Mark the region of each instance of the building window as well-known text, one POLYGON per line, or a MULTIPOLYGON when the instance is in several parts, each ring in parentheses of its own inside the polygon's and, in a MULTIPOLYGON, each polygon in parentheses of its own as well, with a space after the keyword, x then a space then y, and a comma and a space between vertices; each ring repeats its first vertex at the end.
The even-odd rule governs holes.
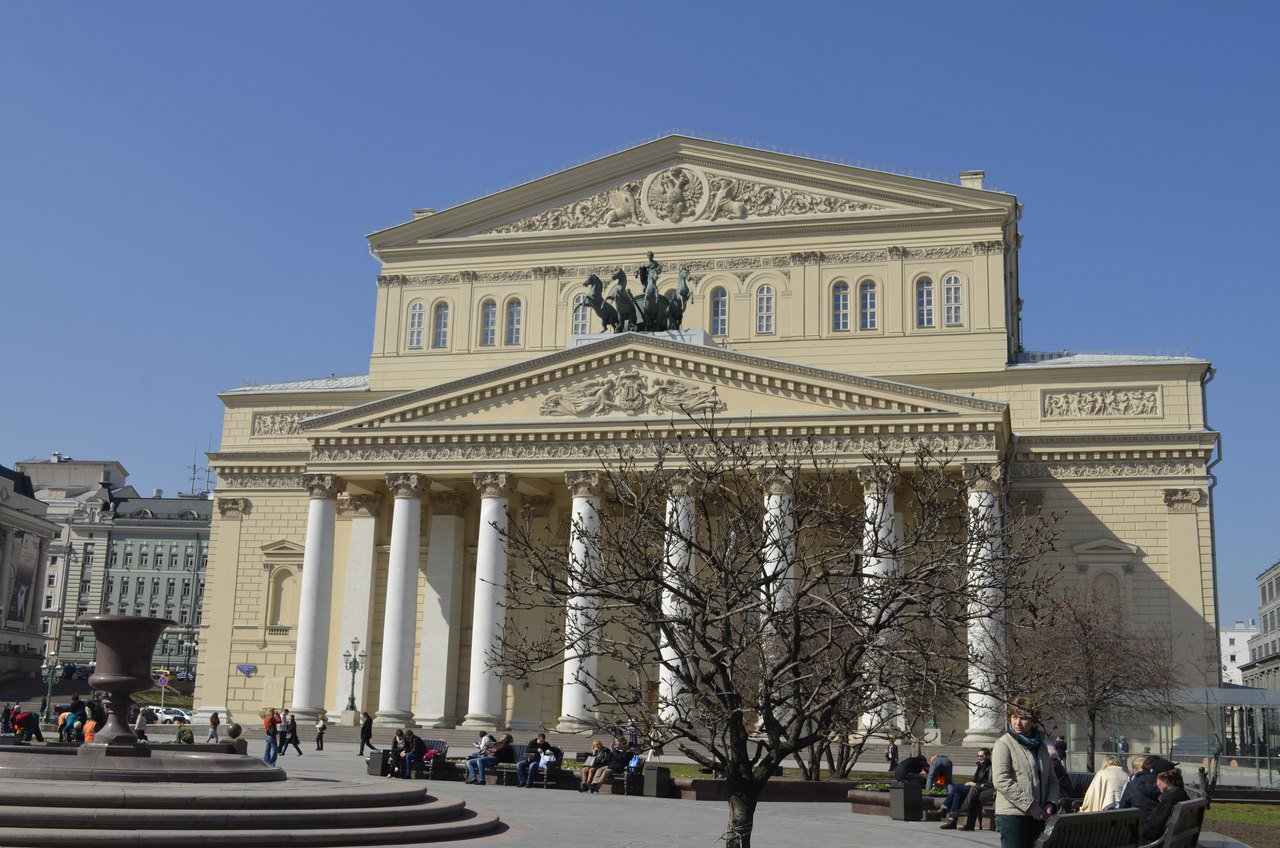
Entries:
POLYGON ((1237 655, 1235 654, 1230 654, 1229 657, 1229 662, 1234 663, 1235 663, 1237 659, 1237 655))
POLYGON ((200 580, 198 586, 198 590, 197 599, 203 599, 205 588, 205 584, 204 580, 200 580))
POLYGON ((1236 641, 1235 637, 1229 637, 1228 641, 1229 645, 1230 646, 1234 646, 1236 645, 1236 641))
POLYGON ((144 594, 145 588, 145 578, 139 577, 135 589, 135 597, 140 597, 144 594))
POLYGON ((190 580, 184 580, 182 586, 182 597, 185 598, 189 597, 191 588, 191 584, 190 580))
POLYGON ((522 302, 516 297, 507 302, 506 311, 506 320, 504 337, 506 345, 521 345, 522 302))
POLYGON ((917 281, 916 286, 917 327, 926 328, 934 326, 934 292, 933 281, 926 277, 917 281))
POLYGON ((83 651, 84 645, 84 639, 83 635, 75 635, 73 642, 73 652, 79 652, 83 651))
POLYGON ((479 345, 484 346, 494 346, 496 342, 497 322, 497 308, 496 301, 488 299, 481 304, 480 313, 480 330, 479 345))
POLYGON ((756 294, 756 332, 762 334, 770 334, 774 332, 775 318, 775 290, 771 285, 765 284, 758 288, 756 294))
POLYGON ((423 338, 425 311, 425 305, 420 301, 416 301, 409 306, 407 344, 409 348, 422 348, 423 338))
POLYGON ((172 568, 176 568, 178 565, 178 555, 176 550, 172 550, 170 554, 169 561, 169 566, 172 568))
POLYGON ((432 347, 436 349, 445 349, 448 345, 449 307, 447 303, 436 303, 433 309, 433 324, 432 347))
POLYGON ((574 300, 572 309, 571 330, 571 335, 583 335, 589 333, 589 320, 590 310, 587 300, 586 295, 577 295, 574 300))
POLYGON ((156 577, 152 578, 151 593, 153 598, 159 595, 160 589, 160 578, 156 577))
POLYGON ((943 284, 944 288, 944 321, 947 326, 961 326, 963 322, 962 284, 959 275, 951 274, 944 278, 943 284))
POLYGON ((84 566, 91 566, 94 558, 94 545, 90 544, 84 544, 82 548, 82 562, 84 566))
POLYGON ((118 557, 118 552, 116 548, 111 548, 108 552, 108 565, 116 565, 118 557))
POLYGON ((42 635, 48 635, 51 631, 51 619, 47 618, 43 618, 41 621, 40 631, 42 635))
POLYGON ((184 624, 184 625, 188 623, 188 610, 184 608, 181 610, 180 617, 180 624, 184 624))
POLYGON ((47 579, 46 583, 47 587, 52 588, 56 587, 56 581, 57 577, 56 574, 51 572, 47 575, 47 579))
POLYGON ((124 566, 132 566, 133 562, 133 552, 127 549, 124 554, 124 566))
POLYGON ((842 281, 835 284, 832 288, 832 331, 837 332, 847 331, 849 327, 849 287, 847 283, 842 281))
POLYGON ((147 567, 149 564, 149 552, 145 549, 140 550, 140 565, 143 567, 147 567))
POLYGON ((166 592, 166 598, 172 598, 174 595, 176 587, 176 580, 172 578, 167 579, 166 592))
POLYGON ((726 336, 728 329, 728 295, 726 290, 722 288, 717 288, 712 291, 710 296, 711 332, 713 336, 726 336))
POLYGON ((859 285, 859 326, 861 330, 875 330, 878 326, 878 300, 876 283, 869 281, 865 281, 859 285))
POLYGON ((188 569, 192 567, 194 561, 194 557, 192 553, 187 552, 184 559, 184 567, 188 569))
POLYGON ((109 595, 114 594, 114 577, 109 575, 106 580, 105 594, 109 595))
POLYGON ((121 579, 121 590, 120 594, 123 596, 128 594, 130 582, 130 578, 127 576, 123 576, 121 579))
POLYGON ((45 595, 44 602, 44 609, 48 610, 53 608, 54 597, 52 593, 50 593, 45 595))

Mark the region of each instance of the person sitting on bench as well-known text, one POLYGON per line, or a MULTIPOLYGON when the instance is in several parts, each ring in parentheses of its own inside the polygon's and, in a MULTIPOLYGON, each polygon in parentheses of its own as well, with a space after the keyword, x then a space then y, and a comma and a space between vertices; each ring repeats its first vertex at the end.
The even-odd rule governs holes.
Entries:
POLYGON ((536 737, 526 744, 525 759, 516 764, 517 780, 517 786, 532 787, 534 777, 540 767, 542 756, 550 750, 551 746, 547 740, 545 733, 538 733, 536 737))
POLYGON ((1180 802, 1189 800, 1189 796, 1184 787, 1184 782, 1180 769, 1172 768, 1156 775, 1155 782, 1160 791, 1157 804, 1149 815, 1144 816, 1142 835, 1145 840, 1156 840, 1162 838, 1175 805, 1180 802))
POLYGON ((943 804, 943 809, 948 819, 941 825, 941 829, 957 829, 959 816, 962 810, 966 813, 966 821, 963 830, 973 831, 979 813, 985 803, 993 803, 995 795, 991 777, 990 748, 979 748, 973 779, 963 784, 953 783, 949 788, 947 797, 943 804), (985 802, 981 798, 984 793, 988 796, 985 802))
POLYGON ((628 765, 633 755, 621 737, 615 737, 611 750, 608 764, 604 767, 597 770, 590 786, 590 793, 597 793, 601 785, 609 781, 614 774, 626 775, 628 765))

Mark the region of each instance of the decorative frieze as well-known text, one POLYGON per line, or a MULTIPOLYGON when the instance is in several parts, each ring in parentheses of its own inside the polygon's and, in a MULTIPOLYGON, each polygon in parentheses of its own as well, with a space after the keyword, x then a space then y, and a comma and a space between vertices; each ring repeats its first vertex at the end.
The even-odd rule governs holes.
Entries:
POLYGON ((598 472, 592 471, 567 471, 564 476, 566 484, 570 491, 573 498, 582 498, 587 497, 596 498, 600 497, 600 476, 598 472))
POLYGON ((1189 476, 1198 473, 1196 466, 1187 461, 1081 461, 1077 462, 1046 462, 1018 463, 1013 466, 1013 477, 1020 479, 1091 479, 1177 477, 1189 476))
POLYGON ((1001 240, 992 240, 990 241, 976 241, 972 243, 972 250, 974 255, 1003 254, 1006 248, 1005 243, 1001 240))
POLYGON ((1202 490, 1195 488, 1175 488, 1164 490, 1163 495, 1165 503, 1170 513, 1194 513, 1206 498, 1202 490))
POLYGON ((251 505, 249 499, 234 497, 218 497, 215 502, 221 517, 227 520, 239 520, 247 514, 251 505))
POLYGON ((315 473, 302 474, 302 485, 307 491, 310 498, 317 498, 334 499, 345 490, 346 482, 340 478, 331 474, 315 473))
POLYGON ((220 488, 229 489, 298 489, 303 487, 302 473, 241 473, 219 470, 218 475, 220 488))
POLYGON ((386 483, 394 498, 402 498, 421 499, 426 493, 429 486, 429 480, 423 475, 412 473, 394 473, 386 475, 386 483))
POLYGON ((380 492, 372 494, 363 494, 345 495, 339 498, 337 509, 337 515, 341 518, 377 518, 384 497, 380 492))
POLYGON ((589 379, 562 392, 552 394, 545 398, 540 408, 540 416, 588 417, 618 413, 637 415, 644 413, 655 414, 686 414, 724 410, 725 406, 719 399, 714 389, 699 389, 692 383, 672 378, 651 377, 635 369, 620 373, 589 379))
MULTIPOLYGON (((438 445, 408 445, 402 444, 335 446, 317 446, 312 453, 313 461, 342 463, 367 462, 462 463, 480 461, 577 459, 596 460, 602 455, 616 452, 617 441, 585 439, 580 441, 515 443, 499 441, 438 445)), ((989 452, 995 450, 995 435, 991 433, 960 433, 928 436, 889 436, 883 435, 815 437, 806 441, 817 455, 841 458, 861 457, 873 452, 912 454, 923 445, 935 452, 989 452)), ((656 457, 658 452, 647 447, 647 442, 635 444, 636 457, 656 457)))
POLYGON ((508 498, 514 481, 510 474, 503 472, 481 472, 473 474, 473 484, 479 491, 482 498, 508 498))
POLYGON ((1159 390, 1151 387, 1088 390, 1044 391, 1042 395, 1042 419, 1100 418, 1113 417, 1157 417, 1161 415, 1159 390))
POLYGON ((315 411, 258 413, 253 416, 251 427, 251 437, 278 437, 299 435, 301 431, 300 422, 305 419, 314 416, 324 414, 333 410, 313 410, 315 411))

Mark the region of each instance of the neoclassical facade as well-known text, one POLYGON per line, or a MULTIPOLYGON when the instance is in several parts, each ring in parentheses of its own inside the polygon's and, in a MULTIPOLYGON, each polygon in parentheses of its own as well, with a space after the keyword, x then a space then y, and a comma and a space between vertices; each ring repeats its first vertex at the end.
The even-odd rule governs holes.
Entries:
MULTIPOLYGON (((411 221, 369 236, 379 262, 373 350, 367 374, 235 389, 221 394, 226 410, 221 448, 210 458, 219 475, 196 706, 247 715, 281 703, 303 713, 343 710, 351 694, 383 724, 574 728, 594 718, 572 671, 513 680, 491 673, 485 658, 504 628, 530 626, 499 604, 510 562, 497 532, 509 515, 526 508, 555 528, 598 507, 597 451, 638 428, 674 433, 687 413, 713 411, 732 434, 812 435, 818 451, 855 470, 877 443, 908 452, 922 438, 989 476, 968 479, 970 504, 994 520, 1013 502, 1063 513, 1056 559, 1072 579, 1120 592, 1136 621, 1165 627, 1197 657, 1217 652, 1210 476, 1218 437, 1204 425, 1208 362, 1188 357, 1028 353, 1022 340, 1017 198, 984 188, 980 171, 951 184, 673 135, 442 212, 420 210, 411 221), (608 293, 618 266, 641 296, 635 272, 653 251, 658 295, 689 287, 681 331, 603 334, 583 283, 595 275, 608 293), (357 638, 368 665, 352 675, 343 657, 357 638)), ((967 710, 940 717, 942 728, 977 742, 994 732, 986 699, 975 697, 967 710)), ((889 534, 902 519, 892 492, 868 475, 866 496, 889 534)), ((1203 673, 1188 670, 1188 685, 1216 678, 1216 656, 1203 673)), ((565 537, 566 568, 588 554, 565 537)), ((768 504, 785 523, 785 492, 768 504)))

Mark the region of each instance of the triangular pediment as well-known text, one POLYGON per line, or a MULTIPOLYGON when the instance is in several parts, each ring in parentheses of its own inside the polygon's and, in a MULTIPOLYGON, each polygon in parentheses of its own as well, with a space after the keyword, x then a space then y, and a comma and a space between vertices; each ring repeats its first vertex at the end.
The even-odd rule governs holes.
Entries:
POLYGON ((1130 558, 1136 556, 1139 552, 1137 547, 1114 539, 1106 538, 1100 538, 1073 546, 1072 551, 1078 556, 1101 558, 1109 557, 1130 558))
POLYGON ((1009 195, 838 163, 681 136, 669 136, 371 235, 375 249, 402 247, 443 239, 471 238, 488 239, 574 231, 591 232, 728 226, 741 221, 787 221, 1007 210, 1014 201, 1009 195))
POLYGON ((305 550, 304 546, 297 542, 286 539, 279 539, 265 544, 260 547, 260 551, 265 555, 275 557, 301 557, 305 550))
POLYGON ((1005 404, 903 384, 788 363, 658 336, 632 333, 612 336, 511 366, 306 420, 302 432, 310 437, 358 433, 395 433, 564 430, 575 425, 636 427, 684 420, 690 415, 714 414, 719 422, 789 423, 823 421, 842 425, 893 422, 928 432, 931 425, 1001 421, 1007 410, 1005 404))

